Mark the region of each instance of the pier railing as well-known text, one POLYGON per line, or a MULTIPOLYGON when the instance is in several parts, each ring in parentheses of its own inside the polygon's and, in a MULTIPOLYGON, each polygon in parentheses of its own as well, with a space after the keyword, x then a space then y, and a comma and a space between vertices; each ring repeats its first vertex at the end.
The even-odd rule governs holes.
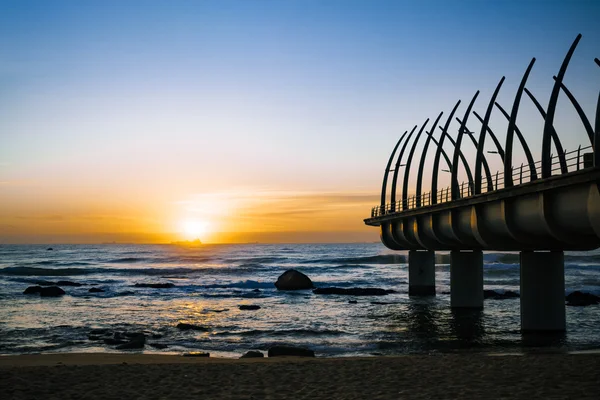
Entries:
MULTIPOLYGON (((371 208, 371 218, 400 213, 408 210, 452 201, 457 199, 452 197, 452 188, 449 186, 438 190, 436 194, 431 192, 424 193, 419 196, 415 195, 409 196, 393 203, 387 203, 384 207, 378 206, 371 208), (432 202, 433 196, 438 201, 432 202)), ((564 151, 564 166, 557 156, 551 156, 552 175, 559 175, 578 171, 581 169, 591 167, 593 162, 592 157, 593 153, 585 153, 593 148, 591 145, 586 147, 579 146, 579 149, 570 152, 564 151)), ((505 188, 504 172, 496 172, 489 180, 487 176, 482 176, 482 181, 481 194, 501 190, 505 188)), ((512 179, 514 186, 534 181, 532 180, 532 169, 529 164, 521 164, 521 166, 513 168, 512 179)), ((475 195, 474 186, 474 182, 462 182, 458 187, 458 199, 469 198, 475 195)), ((542 161, 538 161, 533 164, 533 170, 536 171, 538 178, 542 161)))

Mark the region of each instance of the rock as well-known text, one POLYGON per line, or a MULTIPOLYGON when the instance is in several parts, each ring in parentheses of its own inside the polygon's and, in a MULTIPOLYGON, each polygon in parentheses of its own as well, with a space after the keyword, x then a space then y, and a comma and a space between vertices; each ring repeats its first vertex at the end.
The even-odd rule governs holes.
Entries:
POLYGON ((512 298, 518 298, 521 296, 517 293, 512 291, 499 292, 492 290, 484 290, 484 299, 489 299, 500 300, 512 298))
POLYGON ((301 357, 315 357, 314 351, 309 349, 299 347, 291 346, 274 346, 268 349, 268 357, 288 356, 301 357))
POLYGON ((106 292, 103 289, 99 288, 91 288, 87 291, 91 293, 95 293, 106 292))
POLYGON ((94 329, 89 332, 89 334, 96 335, 100 335, 113 333, 108 329, 101 328, 103 329, 94 329))
POLYGON ((149 345, 154 348, 159 349, 164 349, 168 347, 168 345, 160 343, 150 343, 149 345))
POLYGON ((27 288, 26 288, 23 294, 38 294, 41 292, 42 288, 41 286, 31 286, 27 288))
POLYGON ((264 356, 264 354, 262 352, 258 351, 248 351, 239 358, 263 358, 264 356))
POLYGON ((578 291, 575 291, 566 296, 567 304, 569 306, 584 306, 600 304, 600 297, 590 293, 586 293, 578 291))
POLYGON ((257 310, 261 308, 260 306, 256 305, 240 305, 237 307, 241 310, 257 310))
POLYGON ((144 332, 139 331, 135 331, 133 332, 124 332, 123 335, 128 338, 135 338, 144 337, 146 336, 144 332))
POLYGON ((261 292, 261 290, 257 288, 253 290, 252 291, 252 292, 259 293, 261 292))
POLYGON ((48 287, 42 287, 40 291, 40 296, 43 297, 58 297, 63 295, 66 294, 64 290, 57 286, 52 286, 48 287))
POLYGON ((309 277, 302 273, 293 269, 291 269, 286 271, 279 277, 275 283, 276 288, 279 290, 305 290, 314 288, 313 284, 309 277))
POLYGON ((50 247, 45 250, 49 251, 52 251, 53 249, 54 248, 50 247))
POLYGON ((204 311, 207 312, 220 313, 229 311, 229 309, 208 309, 204 311))
POLYGON ((357 304, 357 301, 355 300, 351 300, 347 302, 350 304, 357 304))
POLYGON ((133 286, 135 287, 146 288, 172 288, 176 286, 172 283, 137 283, 133 286))
POLYGON ((210 357, 210 353, 202 352, 189 352, 182 355, 185 357, 210 357))
POLYGON ((117 296, 124 296, 135 295, 135 292, 131 291, 125 291, 123 292, 117 293, 117 296))
POLYGON ((184 323, 178 323, 176 327, 181 330, 190 330, 203 331, 207 331, 210 329, 209 328, 196 325, 192 324, 184 323))
POLYGON ((137 349, 143 348, 145 344, 145 336, 141 336, 134 339, 126 343, 116 346, 116 349, 120 350, 137 349))
POLYGON ((385 295, 396 292, 392 290, 387 290, 379 288, 343 288, 329 287, 327 288, 318 288, 313 290, 313 293, 317 294, 328 295, 342 295, 365 296, 380 296, 385 295))
POLYGON ((79 287, 83 285, 80 283, 69 281, 58 281, 56 284, 56 285, 61 286, 68 286, 79 287))

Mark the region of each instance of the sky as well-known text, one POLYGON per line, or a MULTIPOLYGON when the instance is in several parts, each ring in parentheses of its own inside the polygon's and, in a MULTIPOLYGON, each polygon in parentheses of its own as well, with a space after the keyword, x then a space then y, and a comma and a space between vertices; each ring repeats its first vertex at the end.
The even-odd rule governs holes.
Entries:
MULTIPOLYGON (((31 243, 166 242, 199 238, 205 242, 335 242, 378 241, 378 230, 362 223, 379 200, 382 178, 389 154, 402 133, 443 111, 446 116, 460 98, 460 117, 475 91, 482 91, 474 108, 482 116, 501 76, 507 77, 497 101, 510 111, 517 86, 532 56, 537 58, 527 86, 545 107, 563 58, 578 33, 583 35, 564 80, 593 122, 600 84, 600 69, 592 61, 600 55, 600 1, 313 1, 309 0, 253 1, 54 1, 0 0, 0 243, 31 243)), ((582 125, 566 96, 561 93, 555 126, 567 151, 590 144, 582 125)), ((539 160, 543 121, 528 98, 524 98, 517 122, 539 160)), ((503 142, 507 121, 495 110, 490 125, 503 142)), ((501 169, 501 160, 489 158, 492 171, 501 169)), ((478 133, 481 127, 473 117, 468 128, 478 133)), ((515 164, 525 160, 520 150, 516 150, 515 164)), ((449 130, 454 134, 459 125, 455 122, 449 130)), ((464 152, 473 159, 474 148, 464 152)))

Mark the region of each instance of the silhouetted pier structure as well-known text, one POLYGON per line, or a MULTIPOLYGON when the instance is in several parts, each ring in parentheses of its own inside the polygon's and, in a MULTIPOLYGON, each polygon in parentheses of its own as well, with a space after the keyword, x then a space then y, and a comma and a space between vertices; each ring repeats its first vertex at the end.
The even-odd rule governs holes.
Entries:
MULTIPOLYGON (((364 221, 367 225, 380 227, 381 242, 392 250, 409 250, 409 295, 435 295, 435 250, 451 251, 451 307, 456 308, 483 308, 483 250, 520 251, 521 326, 523 331, 562 331, 566 327, 565 309, 564 250, 591 250, 600 247, 600 93, 593 126, 576 99, 563 82, 568 65, 582 35, 578 35, 568 52, 556 77, 546 110, 525 86, 536 59, 531 60, 517 90, 510 114, 496 100, 505 78, 500 80, 488 104, 483 117, 471 110, 480 92, 475 93, 461 119, 455 116, 460 100, 456 104, 443 124, 439 125, 443 112, 438 115, 426 132, 429 120, 402 135, 393 150, 385 169, 380 204, 371 210, 371 216, 364 221), (585 129, 590 142, 572 151, 565 151, 554 127, 554 119, 559 95, 562 90, 575 109, 585 129), (535 161, 529 146, 517 124, 517 116, 524 94, 532 101, 544 122, 542 137, 541 156, 535 161), (488 125, 494 108, 509 122, 504 147, 488 125), (503 170, 492 173, 484 149, 488 135, 503 163, 503 170), (426 137, 417 165, 417 182, 409 197, 409 177, 417 145, 424 132, 426 137), (423 192, 423 176, 429 146, 434 146, 435 154, 432 167, 431 190, 423 192), (461 148, 465 142, 471 142, 477 149, 473 166, 469 163, 461 148), (438 181, 441 162, 450 174, 450 187, 438 188, 438 181), (513 148, 518 140, 526 159, 523 164, 514 165, 513 148), (478 136, 468 130, 467 124, 473 115, 482 125, 478 136), (455 119, 461 125, 454 139, 447 130, 455 119), (462 167, 467 178, 466 182, 458 183, 458 170, 462 167), (443 148, 448 141, 454 149, 449 154, 443 148), (437 139, 434 134, 438 128, 442 131, 437 139), (552 143, 558 154, 551 154, 552 143), (391 185, 388 202, 388 185, 391 179, 391 185), (401 196, 396 195, 399 183, 401 196)), ((593 60, 600 68, 600 60, 593 60)))

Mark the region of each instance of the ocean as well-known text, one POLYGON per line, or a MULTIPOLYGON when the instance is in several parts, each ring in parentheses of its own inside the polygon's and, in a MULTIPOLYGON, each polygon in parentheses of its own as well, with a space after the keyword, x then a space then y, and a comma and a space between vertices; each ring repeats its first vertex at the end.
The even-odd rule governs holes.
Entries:
MULTIPOLYGON (((91 330, 100 329, 122 332, 145 332, 148 340, 143 353, 179 354, 192 351, 205 351, 214 356, 237 357, 249 350, 265 350, 278 343, 312 348, 317 355, 327 357, 470 352, 504 353, 534 351, 575 351, 600 349, 600 305, 567 308, 567 333, 562 335, 522 335, 520 331, 519 299, 485 300, 483 311, 453 312, 450 308, 449 255, 441 252, 436 255, 436 296, 428 298, 408 297, 407 253, 388 251, 381 243, 365 244, 276 244, 204 245, 196 247, 169 245, 0 245, 0 354, 71 352, 116 352, 115 346, 89 338, 91 330), (365 297, 314 294, 310 291, 280 292, 273 286, 278 276, 291 267, 309 276, 317 287, 377 287, 396 291, 385 296, 365 297), (40 281, 65 281, 80 282, 83 286, 62 286, 67 294, 57 299, 23 294, 24 290, 40 281), (144 288, 134 286, 141 283, 172 283, 171 288, 144 288), (201 326, 202 330, 179 330, 177 323, 189 323, 201 326), (240 310, 238 305, 259 305, 259 310, 240 310), (102 288, 104 292, 90 293, 89 288, 102 288)), ((565 254, 566 294, 578 290, 600 295, 600 251, 565 254)), ((518 253, 484 253, 484 289, 519 291, 518 253)))

